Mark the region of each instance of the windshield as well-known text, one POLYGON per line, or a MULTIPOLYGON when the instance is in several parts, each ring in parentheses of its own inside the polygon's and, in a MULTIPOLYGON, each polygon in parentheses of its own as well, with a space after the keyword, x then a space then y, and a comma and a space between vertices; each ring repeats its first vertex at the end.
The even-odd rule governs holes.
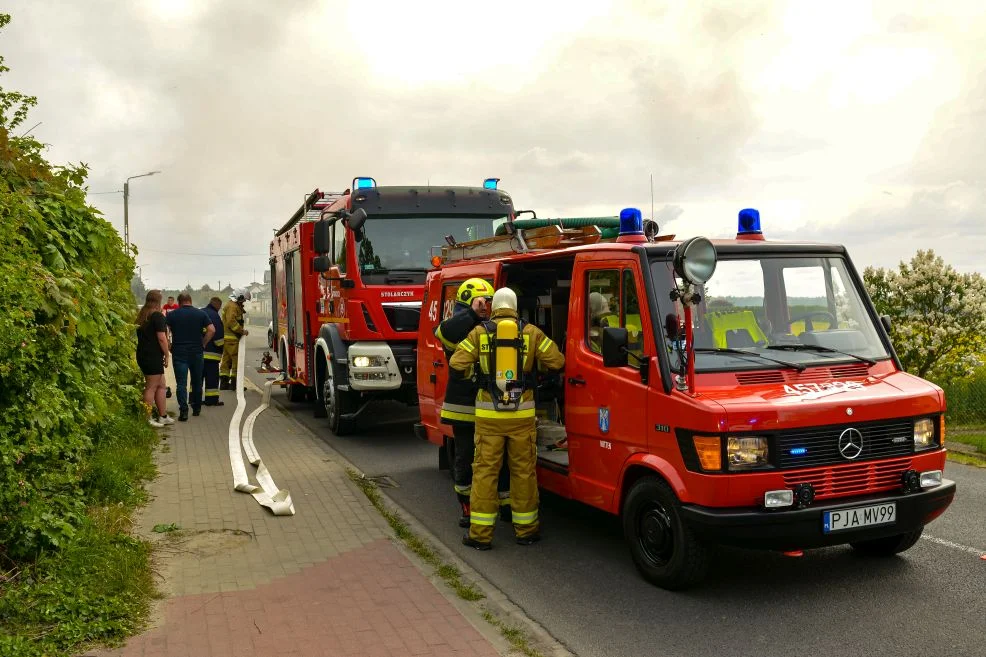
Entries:
MULTIPOLYGON (((843 259, 839 257, 766 257, 719 259, 713 278, 698 290, 702 300, 693 312, 696 371, 714 371, 815 366, 834 363, 871 362, 889 357, 843 259)), ((663 318, 674 312, 683 322, 684 314, 679 302, 671 303, 668 292, 675 285, 669 263, 663 260, 652 264, 658 305, 663 318)), ((664 335, 673 370, 681 371, 682 356, 678 345, 664 335)))
POLYGON ((460 216, 438 217, 408 216, 371 216, 366 221, 363 227, 365 237, 358 245, 359 266, 361 274, 384 274, 396 270, 409 270, 423 272, 431 267, 432 247, 439 247, 446 244, 445 236, 451 235, 458 243, 493 236, 495 224, 503 222, 504 216, 460 216))

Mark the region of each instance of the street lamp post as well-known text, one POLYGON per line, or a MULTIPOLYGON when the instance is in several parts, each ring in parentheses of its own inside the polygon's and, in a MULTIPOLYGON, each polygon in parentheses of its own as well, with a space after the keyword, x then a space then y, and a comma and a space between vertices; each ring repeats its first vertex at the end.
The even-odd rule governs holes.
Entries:
POLYGON ((129 254, 129 230, 128 209, 129 187, 129 180, 136 178, 150 176, 160 173, 160 171, 154 171, 129 177, 125 181, 123 190, 124 196, 124 235, 126 250, 129 254))

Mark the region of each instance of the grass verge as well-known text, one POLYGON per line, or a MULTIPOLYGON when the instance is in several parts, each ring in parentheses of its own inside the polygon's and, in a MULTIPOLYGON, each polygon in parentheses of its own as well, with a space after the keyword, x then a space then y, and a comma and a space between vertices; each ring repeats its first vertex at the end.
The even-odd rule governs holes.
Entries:
POLYGON ((398 538, 411 550, 429 565, 433 567, 435 571, 457 594, 461 598, 468 601, 476 601, 485 597, 478 589, 462 580, 461 572, 453 565, 445 563, 424 540, 414 534, 400 516, 386 508, 377 489, 377 484, 351 468, 347 468, 347 473, 350 478, 363 492, 372 504, 388 522, 398 538))
POLYGON ((532 647, 528 641, 525 634, 522 630, 510 627, 487 610, 482 611, 483 618, 489 623, 498 629, 511 645, 516 650, 529 657, 543 657, 541 652, 532 647))
POLYGON ((153 451, 159 440, 146 423, 137 419, 119 419, 98 428, 94 449, 83 465, 80 489, 87 502, 87 511, 72 539, 59 550, 43 554, 32 563, 0 562, 0 656, 23 657, 76 654, 98 644, 117 645, 144 626, 152 597, 156 595, 150 561, 150 545, 132 535, 132 512, 147 499, 142 483, 154 475, 153 451))
POLYGON ((984 468, 986 468, 986 456, 981 457, 977 455, 963 453, 954 451, 950 451, 947 456, 947 460, 963 464, 984 468))
POLYGON ((945 436, 947 441, 952 441, 961 443, 975 447, 980 452, 986 455, 986 427, 979 425, 966 425, 964 426, 947 427, 945 436))

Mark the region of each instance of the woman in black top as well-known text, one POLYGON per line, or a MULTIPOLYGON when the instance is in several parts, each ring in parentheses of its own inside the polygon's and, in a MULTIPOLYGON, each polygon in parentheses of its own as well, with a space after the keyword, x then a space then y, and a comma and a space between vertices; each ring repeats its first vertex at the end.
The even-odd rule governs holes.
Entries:
POLYGON ((147 293, 144 306, 140 310, 137 317, 137 362, 145 377, 144 402, 149 408, 156 404, 159 419, 149 418, 149 423, 155 427, 162 427, 169 424, 174 424, 174 420, 167 415, 166 404, 166 388, 164 371, 168 366, 170 353, 165 316, 161 311, 162 293, 158 290, 152 290, 147 293))

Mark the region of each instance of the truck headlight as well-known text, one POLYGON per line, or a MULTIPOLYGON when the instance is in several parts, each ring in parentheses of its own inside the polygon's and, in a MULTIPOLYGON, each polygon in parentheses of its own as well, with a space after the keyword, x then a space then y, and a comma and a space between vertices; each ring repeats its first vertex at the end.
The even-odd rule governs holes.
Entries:
POLYGON ((933 419, 927 418, 923 418, 915 422, 913 435, 914 449, 917 451, 927 449, 935 446, 935 435, 933 419))
POLYGON ((352 360, 352 366, 355 368, 378 367, 384 364, 381 358, 377 356, 355 356, 352 360))
POLYGON ((727 462, 729 470, 742 470, 758 468, 769 465, 768 440, 764 437, 742 437, 730 436, 727 440, 727 462))

